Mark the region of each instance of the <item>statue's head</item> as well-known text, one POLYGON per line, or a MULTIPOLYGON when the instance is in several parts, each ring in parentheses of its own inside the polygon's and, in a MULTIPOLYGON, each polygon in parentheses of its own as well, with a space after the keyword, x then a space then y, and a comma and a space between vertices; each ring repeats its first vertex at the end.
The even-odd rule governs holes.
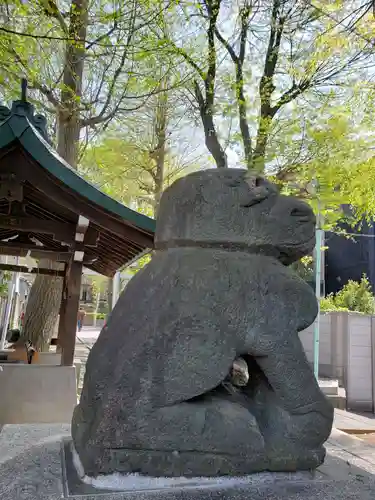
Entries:
POLYGON ((280 195, 277 187, 262 177, 241 169, 210 169, 192 173, 174 182, 163 194, 160 204, 155 237, 156 249, 183 245, 188 246, 231 244, 250 247, 254 253, 267 253, 277 256, 284 264, 289 264, 312 251, 315 240, 315 217, 310 207, 305 203, 293 197, 280 195))

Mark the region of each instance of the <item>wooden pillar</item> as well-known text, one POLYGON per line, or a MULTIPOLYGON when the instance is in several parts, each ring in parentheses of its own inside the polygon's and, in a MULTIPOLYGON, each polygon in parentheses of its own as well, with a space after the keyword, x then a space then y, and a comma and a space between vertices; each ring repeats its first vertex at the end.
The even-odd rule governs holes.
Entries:
POLYGON ((73 363, 76 338, 77 324, 77 318, 79 306, 81 284, 82 272, 82 262, 78 262, 72 261, 70 268, 69 273, 66 277, 66 295, 64 303, 61 308, 60 314, 59 337, 61 337, 62 343, 62 359, 61 364, 65 366, 71 366, 73 363))
POLYGON ((65 274, 64 278, 61 299, 61 303, 59 313, 59 320, 57 340, 56 352, 61 354, 65 335, 65 324, 62 318, 64 317, 66 305, 66 292, 67 274, 69 271, 68 264, 65 269, 65 274))

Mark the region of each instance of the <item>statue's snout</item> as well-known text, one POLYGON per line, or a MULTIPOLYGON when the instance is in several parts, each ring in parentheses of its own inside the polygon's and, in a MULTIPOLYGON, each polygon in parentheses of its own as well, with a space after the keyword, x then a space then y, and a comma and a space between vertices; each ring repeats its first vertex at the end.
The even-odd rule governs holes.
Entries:
POLYGON ((314 213, 310 206, 306 203, 299 200, 295 200, 290 209, 290 216, 298 222, 304 222, 309 223, 315 225, 316 223, 316 218, 314 213))

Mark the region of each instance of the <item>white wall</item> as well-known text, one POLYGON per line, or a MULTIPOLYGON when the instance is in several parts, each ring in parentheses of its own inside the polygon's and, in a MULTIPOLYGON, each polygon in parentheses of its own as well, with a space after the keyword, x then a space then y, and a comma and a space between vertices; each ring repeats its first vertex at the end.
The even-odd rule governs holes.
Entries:
MULTIPOLYGON (((319 354, 319 365, 331 365, 331 316, 328 314, 322 314, 320 317, 319 354)), ((313 364, 314 358, 314 325, 311 325, 309 328, 301 332, 300 333, 300 338, 304 347, 306 355, 309 361, 313 364)))
MULTIPOLYGON (((348 409, 360 411, 373 411, 375 406, 375 317, 356 313, 343 313, 329 313, 321 315, 320 320, 319 367, 319 375, 322 377, 337 378, 342 386, 346 389, 347 405, 348 409)), ((299 334, 308 359, 311 364, 314 360, 313 347, 313 325, 299 334)))

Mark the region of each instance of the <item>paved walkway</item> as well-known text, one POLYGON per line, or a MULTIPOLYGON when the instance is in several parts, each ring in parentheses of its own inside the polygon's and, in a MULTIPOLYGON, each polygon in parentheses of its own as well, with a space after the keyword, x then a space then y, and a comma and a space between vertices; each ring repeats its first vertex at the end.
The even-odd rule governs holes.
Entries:
POLYGON ((346 479, 352 475, 358 478, 370 477, 375 475, 375 446, 359 438, 344 433, 336 429, 333 429, 331 435, 326 444, 327 454, 325 462, 318 470, 318 474, 323 477, 339 480, 346 479))
POLYGON ((369 432, 375 432, 375 415, 371 414, 364 414, 348 412, 343 410, 335 409, 334 427, 342 431, 347 432, 353 434, 359 434, 369 432))
POLYGON ((81 332, 77 332, 76 337, 75 358, 80 359, 82 365, 81 370, 80 379, 78 383, 78 394, 80 394, 82 387, 83 383, 83 379, 85 371, 85 367, 88 355, 100 332, 100 328, 84 327, 81 332))

